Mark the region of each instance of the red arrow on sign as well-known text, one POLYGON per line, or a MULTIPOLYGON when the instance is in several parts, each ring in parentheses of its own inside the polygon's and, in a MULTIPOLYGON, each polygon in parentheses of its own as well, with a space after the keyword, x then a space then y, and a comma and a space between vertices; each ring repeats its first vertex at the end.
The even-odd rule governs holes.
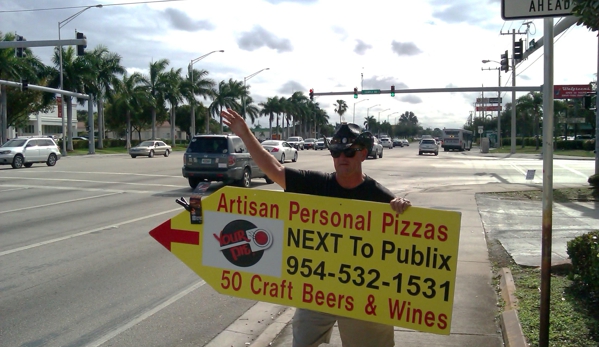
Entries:
POLYGON ((199 232, 190 231, 173 229, 171 227, 171 221, 170 219, 165 222, 161 224, 149 232, 149 234, 167 249, 171 252, 171 245, 174 241, 174 243, 181 243, 186 244, 199 245, 199 232))

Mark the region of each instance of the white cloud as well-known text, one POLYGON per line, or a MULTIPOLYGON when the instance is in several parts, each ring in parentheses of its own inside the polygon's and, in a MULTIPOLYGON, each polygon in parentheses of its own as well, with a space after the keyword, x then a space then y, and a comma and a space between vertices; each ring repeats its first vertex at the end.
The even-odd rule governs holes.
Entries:
MULTIPOLYGON (((128 71, 145 71, 151 61, 168 58, 172 67, 185 69, 191 60, 214 50, 223 50, 196 63, 195 68, 208 70, 214 80, 241 79, 267 67, 271 68, 249 79, 253 100, 260 102, 271 96, 289 96, 293 92, 314 88, 316 92, 353 92, 353 88, 388 90, 392 84, 397 89, 497 86, 500 75, 502 85, 511 85, 510 74, 485 69, 500 66, 494 62, 483 64, 482 59, 498 61, 505 50, 511 51, 512 35, 502 35, 514 30, 524 33, 527 28, 522 21, 505 22, 500 18, 500 0, 427 0, 393 4, 384 0, 360 1, 307 1, 261 0, 201 1, 195 0, 116 6, 109 5, 132 2, 124 0, 97 1, 105 7, 88 9, 61 29, 62 38, 74 38, 74 29, 86 33, 89 49, 102 44, 121 55, 128 71)), ((315 99, 328 113, 332 121, 336 121, 333 104, 339 99, 346 100, 352 111, 355 104, 357 123, 362 124, 365 117, 389 108, 384 114, 412 112, 425 124, 432 127, 460 127, 466 122, 478 93, 399 93, 393 98, 386 94, 352 96, 320 96, 315 99)), ((597 78, 597 40, 595 35, 583 27, 572 27, 554 43, 554 84, 585 84, 597 78)), ((54 40, 58 38, 57 23, 76 13, 78 8, 51 11, 0 13, 0 32, 17 32, 30 40, 54 40)), ((539 86, 543 84, 542 48, 517 66, 517 85, 539 86)), ((19 0, 3 0, 1 10, 59 7, 54 0, 23 1, 19 0)), ((542 37, 543 19, 536 19, 528 33, 528 40, 542 37)), ((33 48, 34 53, 51 66, 52 48, 33 48)), ((90 6, 90 0, 70 0, 68 6, 90 6)), ((505 103, 511 101, 511 93, 501 93, 505 103)), ((527 35, 517 36, 526 40, 527 35)))

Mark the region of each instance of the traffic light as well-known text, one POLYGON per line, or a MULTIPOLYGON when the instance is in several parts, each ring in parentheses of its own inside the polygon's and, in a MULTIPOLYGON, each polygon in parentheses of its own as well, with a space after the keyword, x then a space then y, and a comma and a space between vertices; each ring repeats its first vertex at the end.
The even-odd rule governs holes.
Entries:
POLYGON ((393 84, 391 87, 391 96, 394 97, 395 95, 395 87, 393 84))
POLYGON ((521 39, 517 40, 519 41, 514 41, 513 46, 513 50, 514 58, 516 62, 520 62, 522 60, 523 56, 523 40, 521 39))
MULTIPOLYGON (((82 56, 85 55, 85 48, 88 46, 87 45, 82 45, 77 45, 77 54, 78 56, 82 56)), ((83 33, 79 32, 76 33, 76 38, 79 39, 86 39, 86 37, 83 33)))
POLYGON ((28 89, 28 80, 26 79, 22 79, 21 84, 21 91, 27 91, 28 89))
POLYGON ((356 86, 354 89, 354 98, 357 99, 358 97, 358 90, 356 86))
POLYGON ((507 49, 504 54, 501 54, 501 59, 500 61, 501 67, 500 69, 505 72, 508 72, 509 70, 508 53, 507 49))
POLYGON ((311 101, 313 101, 313 96, 315 95, 313 95, 314 93, 314 89, 310 89, 309 92, 309 96, 311 101))
MULTIPOLYGON (((16 50, 16 56, 18 57, 22 57, 24 56, 24 52, 25 48, 21 47, 17 47, 16 50)), ((16 41, 26 41, 26 40, 23 36, 17 35, 16 36, 16 41)))

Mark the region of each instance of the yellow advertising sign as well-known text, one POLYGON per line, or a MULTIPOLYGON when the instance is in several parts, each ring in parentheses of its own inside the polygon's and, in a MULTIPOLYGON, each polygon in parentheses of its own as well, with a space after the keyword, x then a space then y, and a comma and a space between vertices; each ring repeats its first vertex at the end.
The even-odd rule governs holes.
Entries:
POLYGON ((272 191, 237 188, 226 186, 202 200, 203 224, 192 224, 189 212, 185 211, 152 230, 150 234, 220 293, 255 300, 314 310, 337 315, 440 334, 450 334, 456 273, 461 214, 456 212, 410 207, 404 214, 395 214, 388 204, 272 191))

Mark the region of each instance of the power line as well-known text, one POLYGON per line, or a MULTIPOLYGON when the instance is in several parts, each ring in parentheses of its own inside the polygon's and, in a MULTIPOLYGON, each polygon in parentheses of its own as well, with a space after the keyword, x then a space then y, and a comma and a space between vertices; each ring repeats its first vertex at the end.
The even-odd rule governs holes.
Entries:
MULTIPOLYGON (((11 13, 26 12, 49 11, 54 10, 75 9, 86 8, 92 6, 97 6, 95 5, 91 5, 89 6, 80 6, 60 7, 48 8, 32 9, 10 10, 0 10, 0 13, 11 13)), ((145 1, 125 3, 115 4, 102 4, 103 7, 116 6, 129 5, 138 4, 161 3, 165 2, 188 1, 186 0, 151 0, 149 1, 145 1)))

